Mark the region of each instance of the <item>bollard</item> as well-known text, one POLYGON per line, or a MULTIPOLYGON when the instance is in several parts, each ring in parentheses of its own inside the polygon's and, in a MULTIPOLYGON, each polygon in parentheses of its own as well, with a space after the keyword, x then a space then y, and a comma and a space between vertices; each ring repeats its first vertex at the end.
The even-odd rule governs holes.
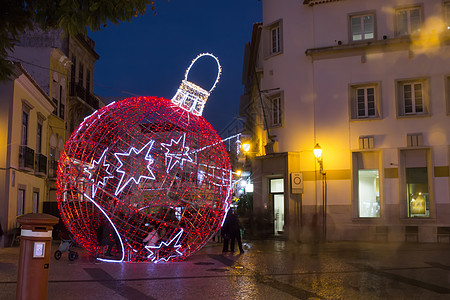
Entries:
POLYGON ((20 250, 18 276, 16 292, 16 299, 20 300, 37 299, 46 299, 47 295, 49 264, 49 260, 51 252, 52 229, 54 225, 58 223, 58 218, 47 214, 35 213, 31 213, 17 217, 17 222, 21 224, 20 250))

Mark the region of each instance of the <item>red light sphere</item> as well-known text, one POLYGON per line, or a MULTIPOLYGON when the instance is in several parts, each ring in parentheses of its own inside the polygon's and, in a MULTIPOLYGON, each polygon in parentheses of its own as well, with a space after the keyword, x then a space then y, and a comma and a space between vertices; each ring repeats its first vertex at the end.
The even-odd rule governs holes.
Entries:
POLYGON ((229 159, 220 138, 212 127, 202 116, 194 115, 164 98, 150 97, 137 97, 123 100, 102 108, 86 118, 65 144, 59 163, 57 177, 57 198, 62 220, 77 242, 93 255, 104 261, 180 261, 191 255, 204 246, 220 227, 230 203, 231 185, 231 169, 229 159))

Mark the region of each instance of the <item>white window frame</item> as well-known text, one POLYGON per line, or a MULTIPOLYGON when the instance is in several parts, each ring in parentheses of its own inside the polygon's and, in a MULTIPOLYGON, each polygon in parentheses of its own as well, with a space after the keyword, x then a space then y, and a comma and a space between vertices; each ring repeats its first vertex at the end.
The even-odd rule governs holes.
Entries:
POLYGON ((353 42, 358 42, 377 39, 376 38, 376 16, 375 12, 364 12, 366 13, 361 13, 353 14, 349 15, 349 40, 353 42), (364 23, 364 17, 368 17, 366 16, 371 16, 372 18, 372 24, 373 28, 372 33, 372 37, 370 38, 366 38, 367 33, 366 30, 364 23), (353 24, 353 20, 355 19, 359 19, 360 23, 361 33, 361 39, 354 39, 353 24))
POLYGON ((446 100, 446 109, 447 115, 450 115, 450 75, 447 75, 445 78, 445 84, 446 96, 445 94, 446 100))
POLYGON ((264 26, 264 54, 265 58, 267 58, 278 55, 283 53, 283 27, 282 25, 283 23, 281 19, 264 26))
POLYGON ((24 110, 22 111, 21 126, 21 146, 28 146, 29 134, 28 135, 30 120, 30 116, 29 111, 24 110), (26 119, 25 117, 26 115, 26 119))
POLYGON ((423 22, 423 10, 422 6, 418 5, 417 5, 415 6, 414 6, 398 8, 395 10, 395 35, 399 37, 402 36, 408 36, 412 34, 415 34, 420 33, 423 22), (411 12, 415 10, 419 10, 419 19, 420 17, 418 28, 416 29, 412 28, 411 16, 411 12), (400 24, 399 15, 402 12, 406 12, 407 16, 406 23, 407 21, 406 28, 407 26, 406 31, 402 32, 400 32, 401 29, 399 25, 400 24))
POLYGON ((42 146, 44 145, 42 144, 43 138, 43 123, 42 121, 38 121, 37 123, 36 132, 36 154, 41 154, 43 151, 42 146))
POLYGON ((398 117, 421 116, 426 116, 430 114, 430 101, 428 85, 428 79, 419 78, 421 79, 401 80, 397 80, 396 89, 397 87, 397 104, 398 108, 397 115, 398 117), (415 92, 415 88, 420 85, 421 87, 421 99, 415 92), (410 87, 410 95, 406 94, 405 96, 405 87, 410 87), (417 108, 422 107, 422 112, 417 108), (411 110, 407 109, 411 106, 411 110), (411 102, 406 104, 406 101, 411 102))
POLYGON ((404 115, 413 114, 420 114, 424 113, 424 87, 422 82, 410 82, 402 84, 403 91, 402 91, 404 107, 404 115), (406 88, 410 89, 407 95, 406 88), (416 93, 416 88, 417 90, 420 93, 416 93), (411 103, 407 105, 407 101, 411 103))
POLYGON ((380 92, 379 83, 366 83, 362 84, 352 84, 349 86, 350 102, 350 118, 353 120, 370 120, 377 119, 381 118, 381 109, 380 92), (374 115, 369 115, 369 101, 368 90, 373 88, 374 96, 373 94, 374 100, 373 99, 374 108, 374 115), (362 90, 364 91, 364 114, 360 114, 359 103, 359 98, 358 91, 362 90))
POLYGON ((269 108, 270 120, 270 126, 271 128, 282 127, 284 123, 284 104, 283 93, 278 93, 269 96, 270 110, 269 108))
POLYGON ((26 186, 19 184, 17 195, 17 216, 19 216, 25 214, 26 196, 26 186))
POLYGON ((450 31, 450 1, 444 1, 443 4, 443 9, 444 19, 443 17, 445 24, 447 30, 450 31))
POLYGON ((280 35, 280 28, 281 27, 278 26, 274 27, 270 30, 271 34, 271 54, 275 54, 281 52, 280 35))
POLYGON ((40 202, 39 195, 40 197, 39 189, 33 188, 32 205, 32 212, 34 213, 38 213, 39 211, 39 200, 40 202))
POLYGON ((272 115, 272 126, 278 126, 282 125, 282 116, 281 101, 281 97, 276 97, 271 99, 272 115))

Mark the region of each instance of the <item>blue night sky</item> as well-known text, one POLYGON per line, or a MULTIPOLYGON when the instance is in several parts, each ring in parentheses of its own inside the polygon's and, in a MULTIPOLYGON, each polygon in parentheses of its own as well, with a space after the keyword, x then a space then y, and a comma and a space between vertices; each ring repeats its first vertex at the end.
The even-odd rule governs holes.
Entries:
MULTIPOLYGON (((251 40, 252 24, 262 21, 262 6, 259 0, 243 0, 237 1, 211 0, 160 0, 156 2, 157 16, 148 8, 146 15, 137 17, 131 23, 125 22, 115 25, 111 24, 97 32, 90 32, 89 36, 96 42, 96 51, 100 56, 95 68, 95 93, 108 102, 133 96, 120 91, 125 91, 136 95, 157 96, 171 99, 184 77, 185 72, 192 60, 200 53, 209 52, 218 57, 223 69, 220 81, 208 100, 203 115, 219 133, 236 116, 240 97, 243 91, 242 80, 244 45, 251 40)), ((216 76, 217 68, 213 58, 206 57, 200 59, 191 70, 188 79, 207 90, 211 87, 216 76)))

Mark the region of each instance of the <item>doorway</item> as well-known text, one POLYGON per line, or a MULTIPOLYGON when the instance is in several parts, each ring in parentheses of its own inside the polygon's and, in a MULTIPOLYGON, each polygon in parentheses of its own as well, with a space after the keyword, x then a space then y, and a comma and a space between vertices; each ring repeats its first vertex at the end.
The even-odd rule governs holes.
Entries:
POLYGON ((270 189, 271 199, 273 199, 273 218, 274 222, 273 225, 273 229, 275 234, 283 234, 284 222, 284 178, 278 178, 276 179, 270 179, 270 189))

